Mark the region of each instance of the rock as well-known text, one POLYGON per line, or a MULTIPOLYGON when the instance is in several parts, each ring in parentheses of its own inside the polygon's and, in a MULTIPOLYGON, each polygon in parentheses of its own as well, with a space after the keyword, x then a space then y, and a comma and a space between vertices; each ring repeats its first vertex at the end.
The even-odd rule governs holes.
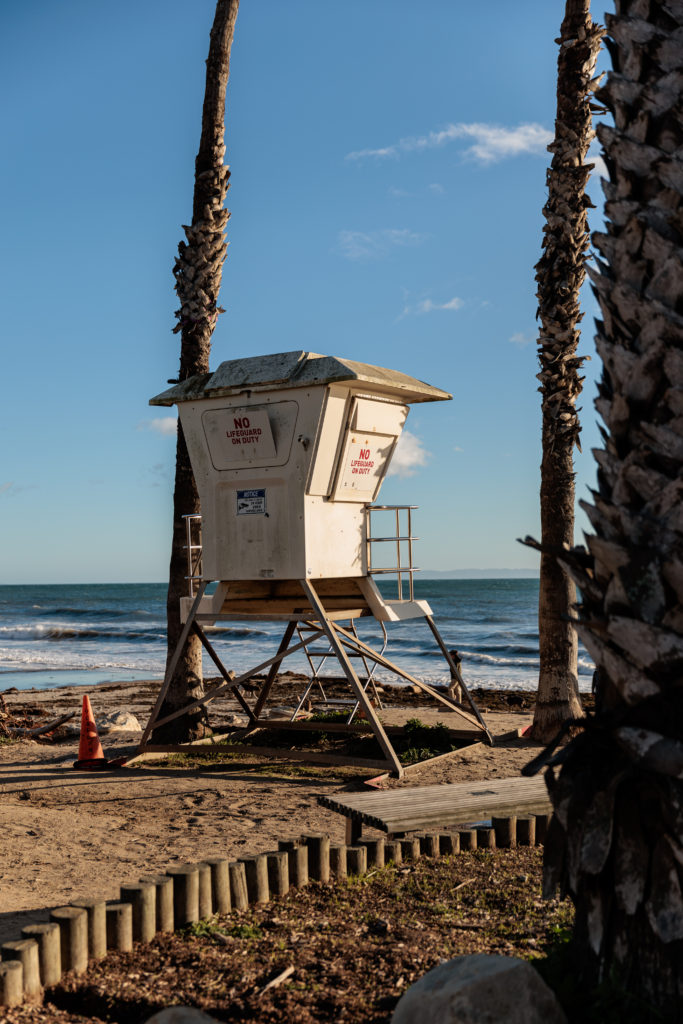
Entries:
POLYGON ((554 994, 528 962, 498 955, 475 954, 457 957, 434 968, 408 989, 399 1001, 391 1019, 391 1024, 421 1024, 425 1021, 435 1024, 535 1024, 567 1024, 565 1016, 554 994))
MULTIPOLYGON (((103 735, 114 732, 139 733, 143 730, 136 716, 124 710, 105 714, 96 714, 95 719, 98 733, 103 735)), ((80 737, 80 715, 78 719, 68 723, 63 727, 65 735, 73 737, 80 737)))
POLYGON ((243 727, 247 726, 249 722, 249 718, 245 715, 237 713, 228 713, 225 718, 225 724, 231 727, 243 727))
MULTIPOLYGON (((260 718, 265 720, 290 721, 296 708, 279 705, 275 705, 264 709, 261 713, 260 718)), ((300 713, 298 718, 303 718, 310 717, 310 714, 300 713)))
POLYGON ((163 1009, 147 1020, 144 1024, 219 1024, 214 1017, 208 1015, 202 1011, 195 1008, 184 1006, 175 1006, 163 1009))
POLYGON ((114 712, 97 716, 96 721, 98 732, 105 734, 113 732, 141 732, 142 730, 138 719, 131 713, 123 711, 114 712))

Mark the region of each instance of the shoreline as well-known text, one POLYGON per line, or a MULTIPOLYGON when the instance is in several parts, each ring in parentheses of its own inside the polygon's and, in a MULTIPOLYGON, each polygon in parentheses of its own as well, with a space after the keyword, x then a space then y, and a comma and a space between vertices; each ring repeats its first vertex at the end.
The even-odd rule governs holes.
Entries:
MULTIPOLYGON (((108 686, 139 683, 144 686, 154 684, 160 687, 163 677, 144 670, 117 670, 113 673, 107 670, 50 669, 0 671, 0 694, 53 692, 64 689, 108 686), (40 679, 35 678, 40 676, 48 685, 35 685, 40 679), (19 685, 24 679, 33 685, 19 685), (71 677, 68 681, 65 676, 71 677)), ((516 684, 504 685, 494 682, 484 683, 476 679, 468 680, 464 672, 467 687, 470 692, 493 692, 515 694, 521 693, 534 695, 537 690, 537 680, 526 686, 516 684)), ((591 695, 593 678, 579 675, 579 691, 582 698, 591 695)), ((382 686, 395 686, 401 689, 409 688, 411 684, 397 679, 393 682, 378 680, 382 686)), ((304 676, 302 672, 280 672, 277 676, 304 676)), ((424 680, 434 687, 443 687, 443 683, 424 680)), ((212 683, 217 677, 207 676, 203 682, 212 683)), ((323 680, 339 678, 337 676, 322 676, 323 680)))
MULTIPOLYGON (((138 711, 149 697, 152 704, 162 685, 162 678, 150 678, 146 673, 144 678, 134 679, 102 680, 98 682, 76 682, 48 688, 19 688, 12 686, 0 690, 0 696, 16 704, 34 703, 38 705, 52 703, 61 714, 63 706, 76 696, 80 700, 85 693, 105 694, 115 691, 129 693, 138 711)), ((481 710, 518 710, 533 714, 537 689, 472 685, 468 687, 469 693, 481 710)), ((279 672, 276 677, 273 691, 283 700, 296 700, 298 688, 304 687, 310 677, 301 672, 279 672)), ((433 706, 424 693, 414 693, 411 684, 399 682, 395 684, 378 683, 381 692, 393 695, 403 704, 414 707, 433 706)), ((334 693, 347 690, 346 680, 339 676, 324 677, 325 686, 334 693)), ((593 708, 593 694, 589 691, 579 691, 584 708, 593 708)), ((224 682, 219 675, 203 679, 206 686, 213 686, 224 682)), ((448 688, 439 684, 430 684, 434 689, 446 693, 448 688)), ((209 712, 218 705, 208 704, 209 712)), ((254 680, 261 680, 264 676, 254 675, 254 680)))

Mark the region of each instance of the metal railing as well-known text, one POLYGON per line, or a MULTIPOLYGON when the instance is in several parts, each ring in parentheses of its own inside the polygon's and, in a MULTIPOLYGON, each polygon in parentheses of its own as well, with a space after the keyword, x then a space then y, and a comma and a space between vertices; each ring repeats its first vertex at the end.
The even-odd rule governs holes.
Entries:
POLYGON ((419 506, 405 505, 367 505, 366 509, 367 517, 367 559, 369 575, 381 575, 388 574, 395 575, 397 580, 398 601, 414 600, 414 588, 413 575, 420 570, 413 564, 413 542, 420 539, 412 534, 412 512, 419 506), (385 566, 376 566, 373 562, 373 548, 374 544, 391 544, 395 546, 396 564, 385 566), (379 513, 389 513, 393 515, 395 532, 384 536, 373 536, 373 516, 379 513), (407 582, 408 598, 404 597, 404 582, 407 582), (402 533, 401 513, 403 513, 405 532, 402 533), (405 550, 407 561, 402 556, 405 550))
POLYGON ((202 563, 201 514, 183 515, 186 527, 186 541, 184 548, 187 554, 187 565, 188 569, 186 577, 188 581, 188 592, 190 597, 195 597, 195 583, 202 581, 202 563))

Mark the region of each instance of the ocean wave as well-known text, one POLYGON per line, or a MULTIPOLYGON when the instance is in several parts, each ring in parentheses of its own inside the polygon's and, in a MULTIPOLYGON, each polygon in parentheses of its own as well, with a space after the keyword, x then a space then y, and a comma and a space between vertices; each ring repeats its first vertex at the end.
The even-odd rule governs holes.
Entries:
POLYGON ((502 652, 506 652, 510 654, 527 655, 538 657, 539 653, 538 644, 519 644, 509 643, 511 644, 489 645, 482 645, 483 652, 490 653, 498 651, 502 652))
POLYGON ((62 648, 60 653, 16 651, 0 648, 0 677, 5 673, 18 671, 29 672, 45 670, 60 671, 94 671, 103 669, 139 671, 149 673, 150 678, 163 677, 165 660, 163 655, 143 657, 137 656, 118 659, 110 657, 98 658, 80 656, 74 653, 66 654, 71 648, 62 648))
POLYGON ((469 662, 477 662, 485 664, 500 665, 532 670, 538 669, 538 656, 536 651, 536 657, 532 658, 513 658, 496 656, 480 652, 458 650, 465 666, 469 662))
POLYGON ((137 618, 154 618, 161 619, 163 608, 158 613, 143 609, 118 609, 109 607, 99 608, 86 608, 67 606, 34 606, 32 608, 40 608, 40 617, 55 616, 69 616, 74 618, 97 619, 115 619, 124 618, 133 620, 137 618))
POLYGON ((24 642, 33 640, 38 641, 87 640, 104 639, 120 641, 135 640, 158 641, 164 632, 160 628, 157 632, 133 630, 118 631, 114 630, 83 629, 63 624, 0 627, 0 643, 8 640, 24 642))

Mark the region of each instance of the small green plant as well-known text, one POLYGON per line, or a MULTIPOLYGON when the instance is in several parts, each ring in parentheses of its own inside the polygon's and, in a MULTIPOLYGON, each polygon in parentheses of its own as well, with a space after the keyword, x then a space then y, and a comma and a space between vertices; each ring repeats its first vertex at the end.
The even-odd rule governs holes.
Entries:
POLYGON ((246 924, 236 924, 228 928, 225 934, 237 939, 242 939, 247 940, 251 939, 255 940, 263 938, 263 931, 257 926, 245 923, 246 924))
POLYGON ((328 722, 332 723, 339 722, 344 723, 348 718, 350 714, 346 711, 329 711, 325 712, 316 712, 311 715, 309 721, 316 722, 328 722))
POLYGON ((217 917, 215 914, 213 917, 201 920, 188 925, 183 930, 183 934, 188 937, 205 938, 211 938, 218 932, 222 932, 225 934, 224 930, 219 926, 217 917))
MULTIPOLYGON (((405 723, 402 734, 392 736, 392 744, 402 764, 411 764, 458 749, 458 745, 453 740, 448 729, 442 724, 431 726, 427 725, 417 718, 412 718, 405 723)), ((350 751, 353 755, 370 757, 379 755, 379 746, 374 736, 353 737, 350 743, 350 751)))

